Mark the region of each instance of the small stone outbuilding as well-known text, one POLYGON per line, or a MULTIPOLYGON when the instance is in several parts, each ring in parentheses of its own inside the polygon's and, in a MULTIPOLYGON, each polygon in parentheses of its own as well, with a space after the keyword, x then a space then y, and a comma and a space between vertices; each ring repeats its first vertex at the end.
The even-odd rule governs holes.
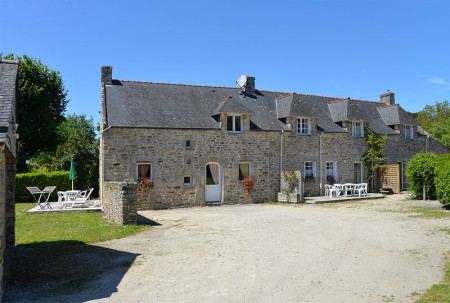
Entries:
POLYGON ((104 197, 109 182, 137 182, 146 178, 153 180, 153 186, 138 194, 137 209, 157 209, 205 205, 209 203, 229 204, 238 203, 253 203, 276 200, 279 191, 282 171, 293 169, 302 173, 305 195, 323 195, 325 184, 330 180, 339 183, 361 183, 367 180, 366 171, 360 160, 368 148, 364 134, 367 126, 377 134, 385 134, 389 137, 383 151, 388 163, 398 167, 400 188, 405 188, 404 168, 411 157, 419 151, 442 153, 450 152, 448 148, 426 134, 417 121, 395 102, 394 92, 383 93, 378 101, 371 101, 261 90, 256 87, 255 77, 240 76, 235 87, 222 87, 115 80, 112 75, 112 67, 106 65, 102 70, 101 82, 100 163, 101 192, 104 197), (248 175, 253 177, 254 185, 250 192, 244 188, 242 180, 248 175))
POLYGON ((17 132, 18 127, 16 113, 17 89, 18 69, 19 65, 19 61, 2 60, 0 59, 0 280, 0 301, 3 294, 3 282, 7 266, 11 258, 15 243, 15 202, 14 198, 16 167, 16 141, 18 137, 17 132))

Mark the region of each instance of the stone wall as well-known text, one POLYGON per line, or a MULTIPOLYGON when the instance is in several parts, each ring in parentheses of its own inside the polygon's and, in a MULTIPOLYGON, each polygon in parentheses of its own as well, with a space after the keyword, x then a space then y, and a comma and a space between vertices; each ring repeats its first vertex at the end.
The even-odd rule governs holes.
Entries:
MULTIPOLYGON (((304 183, 304 193, 311 195, 323 195, 326 182, 326 161, 333 161, 336 165, 336 183, 355 182, 355 167, 362 166, 360 158, 368 149, 365 138, 355 138, 349 133, 326 134, 316 133, 304 136, 291 132, 250 131, 247 123, 241 134, 230 134, 223 130, 194 130, 110 128, 103 132, 102 137, 103 152, 102 157, 102 174, 105 182, 137 181, 137 163, 151 163, 154 186, 146 196, 138 195, 137 209, 159 209, 205 205, 205 166, 211 162, 217 163, 221 166, 220 176, 222 183, 222 204, 247 203, 256 203, 264 201, 275 201, 280 190, 280 171, 293 169, 303 171, 304 161, 314 161, 316 166, 316 179, 304 183), (238 177, 239 162, 250 162, 252 174, 255 180, 255 186, 250 194, 245 190, 238 177), (192 184, 184 185, 184 176, 192 177, 192 184), (186 141, 190 143, 187 148, 186 141)), ((389 136, 385 148, 385 156, 389 163, 407 162, 415 153, 425 149, 425 137, 420 136, 411 141, 399 136, 389 136)), ((429 138, 428 150, 442 152, 447 150, 429 138)))
POLYGON ((137 184, 134 182, 106 182, 103 184, 104 190, 102 199, 104 215, 107 220, 125 225, 129 225, 136 224, 137 220, 137 184))
POLYGON ((0 302, 3 295, 3 283, 5 260, 6 237, 5 230, 5 208, 6 204, 7 192, 6 186, 7 182, 6 163, 5 151, 4 146, 0 144, 0 302))

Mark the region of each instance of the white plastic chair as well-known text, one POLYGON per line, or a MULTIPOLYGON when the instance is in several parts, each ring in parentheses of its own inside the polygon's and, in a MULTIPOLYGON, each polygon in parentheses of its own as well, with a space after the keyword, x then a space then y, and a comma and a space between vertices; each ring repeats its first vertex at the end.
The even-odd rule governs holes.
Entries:
POLYGON ((325 187, 325 196, 333 197, 333 193, 335 197, 336 195, 336 188, 332 185, 326 184, 325 187))
POLYGON ((95 202, 92 202, 92 205, 89 205, 90 200, 90 196, 93 190, 93 188, 91 188, 88 193, 88 194, 83 197, 80 196, 81 193, 78 193, 77 197, 74 199, 68 199, 67 201, 63 202, 63 205, 68 208, 72 208, 76 205, 83 206, 93 207, 95 206, 95 202))

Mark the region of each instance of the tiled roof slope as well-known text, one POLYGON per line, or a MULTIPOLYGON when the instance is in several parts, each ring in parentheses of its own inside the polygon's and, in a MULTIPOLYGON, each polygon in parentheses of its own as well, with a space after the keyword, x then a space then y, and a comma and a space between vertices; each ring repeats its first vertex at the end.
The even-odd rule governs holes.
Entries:
POLYGON ((161 128, 184 129, 219 129, 220 125, 212 116, 222 112, 250 114, 252 130, 280 131, 289 129, 281 120, 290 116, 295 116, 317 118, 318 131, 335 133, 347 131, 335 123, 340 121, 361 120, 366 121, 376 133, 398 135, 395 131, 386 125, 378 110, 385 105, 380 102, 376 102, 279 92, 257 90, 253 96, 241 92, 240 88, 203 86, 114 80, 112 85, 106 85, 106 121, 108 126, 117 127, 161 128))
POLYGON ((0 142, 4 142, 7 136, 8 128, 11 117, 13 113, 14 107, 15 86, 16 84, 18 68, 19 64, 18 61, 4 60, 0 60, 0 142))

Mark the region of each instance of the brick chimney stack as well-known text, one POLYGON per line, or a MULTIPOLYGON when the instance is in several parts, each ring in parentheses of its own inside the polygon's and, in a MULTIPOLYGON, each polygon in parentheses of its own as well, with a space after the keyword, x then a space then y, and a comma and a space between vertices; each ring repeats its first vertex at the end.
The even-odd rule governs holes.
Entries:
POLYGON ((101 69, 101 82, 105 85, 112 85, 112 66, 102 66, 101 69))
POLYGON ((395 105, 395 95, 392 91, 391 93, 389 90, 387 92, 380 95, 380 102, 381 102, 387 105, 395 105))

